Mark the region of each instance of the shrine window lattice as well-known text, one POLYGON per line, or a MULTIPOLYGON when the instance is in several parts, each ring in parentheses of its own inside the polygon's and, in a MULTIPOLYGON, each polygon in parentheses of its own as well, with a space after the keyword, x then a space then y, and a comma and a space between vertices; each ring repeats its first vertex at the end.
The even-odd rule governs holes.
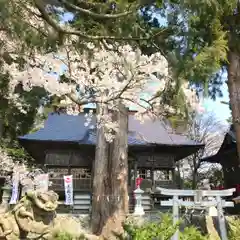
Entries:
MULTIPOLYGON (((153 177, 154 181, 172 181, 173 179, 173 175, 171 170, 153 170, 153 177)), ((137 172, 137 176, 144 179, 151 179, 152 176, 151 175, 152 170, 146 169, 139 169, 137 172)), ((132 181, 134 178, 134 171, 132 170, 131 172, 132 176, 132 181)))
POLYGON ((172 181, 173 179, 173 175, 171 170, 158 170, 154 171, 154 180, 159 181, 172 181))
POLYGON ((52 167, 54 168, 49 168, 48 170, 50 181, 52 184, 51 188, 54 189, 58 190, 62 190, 64 189, 64 185, 63 176, 68 175, 72 175, 73 177, 73 186, 75 190, 87 190, 91 188, 91 173, 90 169, 84 168, 56 168, 52 167))
POLYGON ((60 167, 66 166, 64 167, 73 166, 77 167, 86 166, 84 167, 89 166, 89 162, 91 162, 88 155, 83 155, 82 153, 75 151, 68 151, 64 150, 60 151, 61 150, 54 152, 47 152, 45 161, 45 165, 48 166, 62 166, 60 167))

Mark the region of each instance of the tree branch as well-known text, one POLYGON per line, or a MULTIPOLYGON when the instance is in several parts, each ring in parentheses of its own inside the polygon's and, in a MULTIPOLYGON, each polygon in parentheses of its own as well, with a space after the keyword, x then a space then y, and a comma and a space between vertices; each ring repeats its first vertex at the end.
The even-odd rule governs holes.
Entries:
POLYGON ((124 17, 133 13, 133 11, 129 11, 117 14, 101 14, 95 13, 87 9, 82 8, 75 5, 65 0, 60 0, 65 6, 77 11, 81 13, 97 19, 115 19, 124 17))
MULTIPOLYGON (((122 41, 127 40, 131 41, 148 40, 152 38, 152 36, 148 37, 121 37, 104 35, 96 36, 86 34, 81 31, 75 30, 69 30, 59 25, 48 13, 45 9, 45 6, 42 0, 34 0, 35 5, 38 9, 41 14, 41 18, 47 22, 52 28, 60 34, 73 35, 75 35, 85 39, 94 40, 100 40, 107 39, 114 40, 118 40, 122 41)), ((158 34, 161 34, 162 30, 161 32, 160 30, 158 34)))
POLYGON ((88 2, 85 0, 77 0, 75 1, 79 4, 77 5, 84 6, 89 7, 90 8, 97 7, 101 7, 106 3, 100 3, 88 2))

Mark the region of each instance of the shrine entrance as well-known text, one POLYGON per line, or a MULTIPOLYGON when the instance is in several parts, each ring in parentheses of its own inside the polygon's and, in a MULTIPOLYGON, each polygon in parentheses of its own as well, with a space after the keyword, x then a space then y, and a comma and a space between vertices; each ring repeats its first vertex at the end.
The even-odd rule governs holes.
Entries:
MULTIPOLYGON (((183 206, 187 209, 189 208, 195 210, 193 209, 198 209, 207 210, 213 207, 217 209, 217 214, 219 226, 220 234, 222 240, 228 240, 226 224, 223 209, 227 207, 234 207, 234 203, 231 201, 226 201, 222 198, 232 196, 236 189, 218 190, 188 190, 166 189, 158 187, 155 189, 163 195, 167 196, 171 196, 173 198, 166 201, 161 201, 161 206, 171 206, 173 215, 173 224, 177 224, 180 218, 179 208, 183 206), (189 198, 193 200, 184 200, 184 197, 189 198)), ((177 240, 179 239, 178 232, 176 232, 172 239, 177 240)))

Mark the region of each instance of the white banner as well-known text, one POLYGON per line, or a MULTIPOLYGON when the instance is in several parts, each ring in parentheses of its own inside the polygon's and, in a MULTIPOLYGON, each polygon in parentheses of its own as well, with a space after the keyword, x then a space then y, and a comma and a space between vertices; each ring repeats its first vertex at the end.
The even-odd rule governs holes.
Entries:
POLYGON ((65 196, 65 205, 73 205, 73 182, 72 175, 67 175, 69 176, 64 176, 64 180, 65 196))
POLYGON ((19 174, 17 173, 13 175, 12 180, 12 193, 11 198, 9 204, 16 204, 18 200, 19 190, 19 174))
POLYGON ((36 176, 34 180, 35 180, 35 184, 37 192, 38 191, 44 192, 48 191, 49 182, 49 178, 48 174, 40 174, 36 176))

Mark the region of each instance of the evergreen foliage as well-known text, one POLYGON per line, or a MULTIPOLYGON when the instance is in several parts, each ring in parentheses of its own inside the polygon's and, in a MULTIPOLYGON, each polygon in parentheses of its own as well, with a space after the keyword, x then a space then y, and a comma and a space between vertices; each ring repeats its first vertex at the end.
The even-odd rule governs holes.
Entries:
MULTIPOLYGON (((172 218, 170 215, 166 214, 161 214, 161 216, 160 220, 156 221, 148 222, 141 225, 131 222, 124 224, 124 228, 125 232, 122 236, 117 234, 117 238, 120 240, 125 240, 129 239, 134 240, 149 240, 156 239, 163 240, 168 240, 172 239, 172 237, 179 228, 179 224, 174 225, 172 222, 172 218)), ((191 226, 190 227, 186 227, 183 231, 179 232, 179 236, 181 240, 207 240, 208 238, 207 236, 203 236, 195 227, 191 226)))
POLYGON ((220 88, 223 81, 222 74, 227 71, 228 73, 227 81, 234 126, 236 131, 238 155, 240 154, 240 115, 239 100, 240 81, 239 66, 240 62, 239 33, 240 35, 239 26, 240 2, 236 0, 225 1, 211 0, 203 0, 199 1, 187 0, 181 1, 171 1, 165 5, 163 11, 167 20, 167 26, 175 32, 171 37, 175 51, 176 67, 176 79, 181 82, 182 79, 185 79, 195 86, 201 93, 210 95, 214 100, 218 96, 222 96, 220 88))
POLYGON ((155 44, 165 51, 173 71, 175 80, 178 80, 178 82, 187 81, 194 85, 199 91, 209 95, 214 98, 219 95, 221 95, 220 87, 222 82, 220 69, 224 69, 227 62, 228 44, 228 27, 223 26, 223 20, 225 16, 233 12, 236 7, 236 1, 227 1, 227 4, 223 1, 207 1, 209 0, 197 1, 186 0, 182 1, 163 1, 162 8, 155 10, 154 14, 159 13, 165 21, 167 31, 171 33, 165 41, 162 41, 161 37, 155 40, 155 44))

